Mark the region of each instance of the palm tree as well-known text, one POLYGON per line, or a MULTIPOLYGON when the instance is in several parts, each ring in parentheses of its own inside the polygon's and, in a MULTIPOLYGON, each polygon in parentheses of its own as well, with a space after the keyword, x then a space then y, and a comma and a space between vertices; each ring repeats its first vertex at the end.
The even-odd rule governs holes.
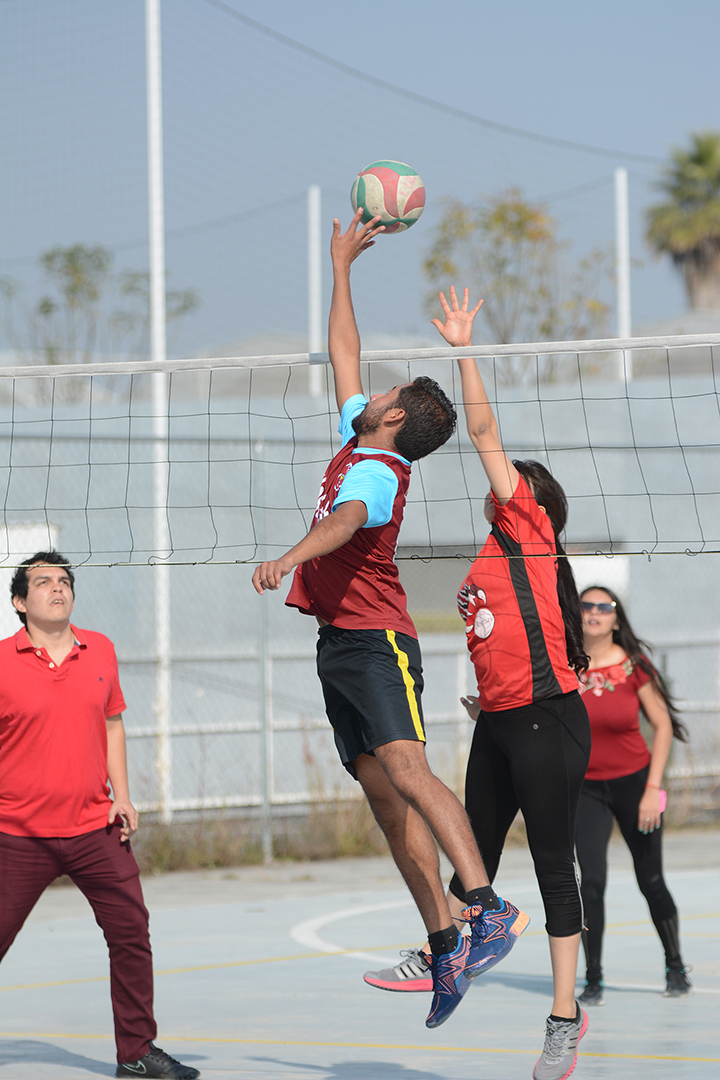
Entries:
POLYGON ((672 164, 664 170, 664 177, 657 186, 668 195, 668 201, 650 208, 647 213, 647 239, 659 253, 668 253, 683 275, 691 308, 720 310, 720 133, 704 132, 691 135, 692 145, 689 151, 676 148, 672 151, 672 164))

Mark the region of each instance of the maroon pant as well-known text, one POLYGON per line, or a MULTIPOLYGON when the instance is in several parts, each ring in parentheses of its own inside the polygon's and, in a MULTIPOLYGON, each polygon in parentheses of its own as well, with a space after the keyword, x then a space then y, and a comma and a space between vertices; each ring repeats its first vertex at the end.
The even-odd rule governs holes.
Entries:
POLYGON ((35 904, 47 886, 62 874, 68 875, 89 901, 107 942, 110 959, 110 982, 118 1062, 130 1062, 144 1056, 156 1034, 153 1007, 153 975, 147 911, 144 905, 137 863, 128 843, 120 843, 120 829, 113 826, 71 838, 29 838, 0 833, 0 961, 8 950, 35 904))

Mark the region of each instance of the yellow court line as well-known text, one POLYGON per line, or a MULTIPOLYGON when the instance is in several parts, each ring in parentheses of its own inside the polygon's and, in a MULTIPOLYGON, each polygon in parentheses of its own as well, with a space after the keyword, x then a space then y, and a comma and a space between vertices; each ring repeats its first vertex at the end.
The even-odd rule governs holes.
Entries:
MULTIPOLYGON (((251 1039, 234 1037, 204 1037, 180 1036, 167 1033, 163 1036, 168 1043, 179 1042, 202 1044, 263 1045, 274 1046, 315 1047, 353 1049, 411 1050, 425 1052, 425 1048, 416 1044, 391 1044, 304 1040, 251 1039)), ((720 1058, 682 1056, 678 1055, 654 1055, 623 1053, 603 1053, 583 1052, 581 1057, 624 1060, 667 1061, 698 1063, 720 1063, 720 1058)), ((97 1035, 50 1032, 0 1032, 0 1038, 52 1038, 86 1040, 112 1039, 109 1034, 97 1035)), ((537 1054, 537 1049, 513 1049, 490 1047, 436 1046, 433 1051, 484 1054, 537 1054)))
MULTIPOLYGON (((606 930, 612 929, 625 928, 652 924, 650 919, 646 918, 645 919, 626 922, 606 923, 606 930)), ((709 913, 699 914, 688 916, 683 916, 682 921, 683 925, 688 922, 705 919, 720 918, 720 912, 713 912, 709 913)))
MULTIPOLYGON (((153 974, 156 976, 231 968, 311 958, 328 958, 332 956, 346 955, 357 950, 348 950, 343 952, 331 953, 320 953, 294 954, 278 957, 213 964, 154 970, 153 974)), ((5 991, 73 985, 97 982, 109 982, 109 976, 102 976, 44 982, 29 984, 18 984, 7 986, 0 986, 0 992, 5 991)))

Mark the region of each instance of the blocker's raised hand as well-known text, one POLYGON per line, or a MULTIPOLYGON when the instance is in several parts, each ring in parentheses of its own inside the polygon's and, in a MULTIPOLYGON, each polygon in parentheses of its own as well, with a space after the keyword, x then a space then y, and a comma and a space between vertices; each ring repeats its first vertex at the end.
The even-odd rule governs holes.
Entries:
POLYGON ((377 216, 367 223, 362 225, 361 220, 364 210, 360 206, 354 215, 349 227, 345 233, 341 233, 341 224, 338 218, 333 220, 333 233, 331 241, 331 255, 334 265, 344 264, 349 271, 350 264, 364 251, 375 244, 374 237, 385 230, 385 226, 378 224, 381 217, 377 216))
POLYGON ((450 292, 450 305, 442 291, 438 294, 445 318, 444 324, 438 319, 431 320, 445 340, 453 347, 463 347, 471 345, 472 328, 475 317, 483 303, 482 299, 469 311, 469 288, 464 289, 462 306, 458 300, 455 287, 451 285, 450 292))

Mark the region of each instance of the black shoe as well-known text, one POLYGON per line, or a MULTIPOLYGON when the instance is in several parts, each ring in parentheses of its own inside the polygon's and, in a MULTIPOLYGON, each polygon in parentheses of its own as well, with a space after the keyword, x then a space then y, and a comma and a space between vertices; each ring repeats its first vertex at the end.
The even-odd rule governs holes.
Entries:
POLYGON ((587 982, 583 992, 578 999, 581 1005, 588 1006, 602 1006, 605 1004, 603 983, 598 980, 592 980, 587 982))
POLYGON ((664 994, 665 997, 678 997, 685 996, 691 993, 692 989, 692 984, 687 975, 687 969, 683 968, 666 968, 666 988, 664 994))
POLYGON ((161 1080, 196 1080, 200 1075, 199 1070, 184 1065, 157 1047, 151 1041, 148 1053, 136 1061, 118 1064, 116 1071, 116 1077, 140 1076, 151 1078, 161 1078, 161 1080))

